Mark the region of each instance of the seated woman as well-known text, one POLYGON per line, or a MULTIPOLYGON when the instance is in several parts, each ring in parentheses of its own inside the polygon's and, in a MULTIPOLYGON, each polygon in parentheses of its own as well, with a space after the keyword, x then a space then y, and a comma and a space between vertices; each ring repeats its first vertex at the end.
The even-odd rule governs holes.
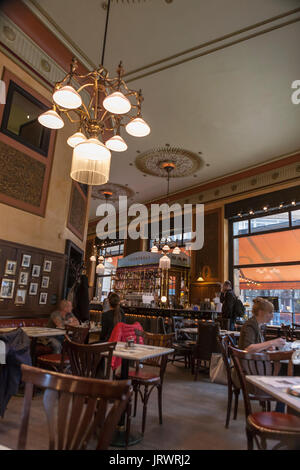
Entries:
POLYGON ((124 322, 124 316, 121 310, 120 305, 120 297, 115 293, 111 292, 107 298, 109 309, 105 311, 103 311, 102 316, 102 327, 100 337, 100 342, 107 342, 109 339, 115 325, 120 322, 124 322))
POLYGON ((265 299, 258 297, 253 300, 252 317, 246 321, 241 330, 238 347, 251 353, 257 353, 268 350, 274 350, 276 347, 280 349, 285 344, 285 340, 282 337, 267 341, 264 340, 261 330, 262 325, 270 322, 273 317, 274 308, 272 303, 265 299))

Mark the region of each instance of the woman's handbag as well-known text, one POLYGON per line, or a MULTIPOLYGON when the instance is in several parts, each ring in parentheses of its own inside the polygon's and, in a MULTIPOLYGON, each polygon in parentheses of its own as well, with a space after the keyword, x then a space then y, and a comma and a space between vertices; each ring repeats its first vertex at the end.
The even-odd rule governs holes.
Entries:
POLYGON ((227 385, 228 382, 227 377, 227 372, 226 367, 223 360, 222 354, 214 353, 213 353, 211 357, 210 365, 210 369, 209 373, 211 382, 218 383, 218 384, 227 385))

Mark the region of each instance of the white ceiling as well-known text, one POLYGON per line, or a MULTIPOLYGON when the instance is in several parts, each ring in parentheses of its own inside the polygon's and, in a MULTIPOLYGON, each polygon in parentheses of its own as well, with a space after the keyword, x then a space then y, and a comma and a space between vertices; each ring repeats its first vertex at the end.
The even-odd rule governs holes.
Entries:
MULTIPOLYGON (((132 88, 142 89, 145 99, 143 106, 143 116, 151 126, 151 134, 143 139, 126 137, 129 149, 121 154, 113 154, 110 179, 111 183, 126 184, 136 192, 136 201, 149 201, 166 193, 166 184, 161 178, 150 176, 145 177, 133 166, 138 151, 142 152, 167 144, 197 153, 201 151, 206 165, 197 171, 197 176, 171 179, 170 191, 174 192, 295 152, 300 149, 300 107, 291 103, 291 83, 300 77, 299 45, 300 41, 300 21, 173 67, 139 78, 142 74, 229 42, 286 22, 300 16, 300 12, 256 28, 229 39, 195 51, 137 73, 128 75, 128 79, 137 78, 129 83, 132 88)), ((174 0, 169 5, 163 0, 120 1, 112 0, 104 66, 112 73, 122 58, 126 73, 232 32, 300 7, 300 0, 174 0)), ((100 60, 106 12, 101 7, 103 0, 28 0, 24 1, 53 29, 49 22, 55 22, 58 26, 88 58, 90 62, 98 64, 100 60)), ((97 201, 92 201, 90 217, 94 219, 97 201)))

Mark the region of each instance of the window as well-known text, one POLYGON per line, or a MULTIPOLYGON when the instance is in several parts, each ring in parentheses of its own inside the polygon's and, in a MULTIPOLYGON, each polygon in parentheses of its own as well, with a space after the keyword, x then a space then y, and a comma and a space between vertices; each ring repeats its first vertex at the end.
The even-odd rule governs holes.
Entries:
POLYGON ((9 83, 6 102, 1 127, 1 132, 16 140, 46 157, 48 152, 51 130, 44 127, 38 121, 38 116, 46 110, 46 106, 14 82, 11 80, 9 83))
POLYGON ((300 225, 300 210, 296 210, 296 211, 291 212, 292 224, 294 226, 300 225))
POLYGON ((264 231, 271 230, 276 230, 289 227, 289 216, 288 212, 283 212, 285 213, 280 213, 252 219, 250 221, 251 233, 264 231))

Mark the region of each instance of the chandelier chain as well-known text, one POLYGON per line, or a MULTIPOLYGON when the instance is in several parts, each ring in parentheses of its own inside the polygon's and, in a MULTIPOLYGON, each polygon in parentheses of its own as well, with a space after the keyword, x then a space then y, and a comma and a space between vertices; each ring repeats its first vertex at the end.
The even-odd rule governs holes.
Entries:
POLYGON ((108 0, 107 9, 106 19, 105 28, 103 43, 102 53, 101 62, 102 67, 104 64, 104 60, 106 44, 107 35, 108 25, 110 9, 110 6, 111 0, 108 0))

